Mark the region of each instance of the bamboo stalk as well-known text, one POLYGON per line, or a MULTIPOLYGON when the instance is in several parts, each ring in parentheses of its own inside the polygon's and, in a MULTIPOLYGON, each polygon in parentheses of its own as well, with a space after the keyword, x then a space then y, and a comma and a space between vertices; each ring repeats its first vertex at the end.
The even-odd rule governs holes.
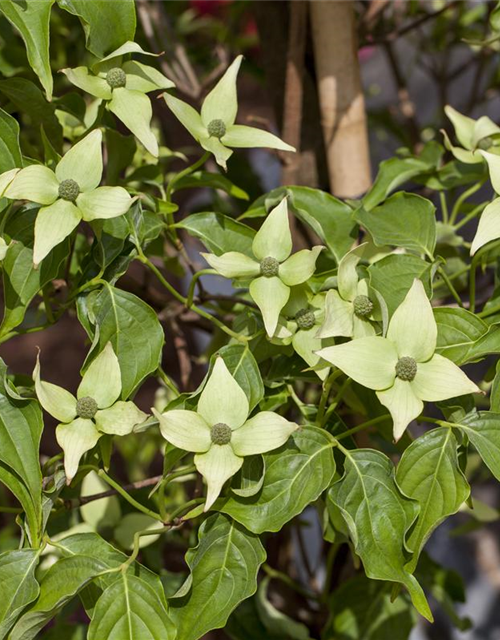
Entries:
POLYGON ((355 28, 354 2, 346 0, 319 0, 310 2, 310 9, 321 116, 324 137, 327 155, 330 187, 333 194, 340 197, 357 197, 364 193, 371 185, 371 174, 365 106, 361 83, 355 28))

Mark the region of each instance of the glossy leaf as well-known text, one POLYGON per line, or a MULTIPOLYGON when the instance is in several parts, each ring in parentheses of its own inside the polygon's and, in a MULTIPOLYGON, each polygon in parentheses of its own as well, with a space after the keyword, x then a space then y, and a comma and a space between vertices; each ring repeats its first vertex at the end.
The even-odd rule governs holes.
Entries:
POLYGON ((255 533, 261 533, 265 531, 279 531, 284 524, 303 511, 307 505, 317 499, 329 484, 335 471, 335 464, 332 451, 333 439, 326 431, 311 427, 307 427, 295 432, 284 446, 276 451, 268 453, 263 456, 266 468, 262 489, 255 495, 247 498, 232 496, 220 505, 221 510, 255 533))
POLYGON ((478 452, 484 462, 496 479, 500 481, 500 413, 482 411, 480 412, 471 414, 460 421, 460 428, 478 452))
POLYGON ((246 395, 249 403, 250 410, 251 412, 264 396, 264 388, 261 375, 256 361, 249 348, 242 345, 227 345, 217 352, 220 357, 222 357, 229 371, 246 395))
POLYGON ((19 144, 19 125, 16 119, 7 113, 2 109, 0 109, 0 174, 11 169, 22 167, 22 156, 19 144))
POLYGON ((266 555, 262 544, 258 538, 222 514, 217 514, 208 518, 199 529, 199 545, 187 552, 186 561, 192 571, 190 576, 178 595, 170 600, 170 611, 176 625, 178 640, 196 640, 212 629, 220 628, 224 626, 230 614, 241 601, 255 593, 257 586, 257 575, 260 565, 265 561, 266 555))
POLYGON ((419 503, 420 509, 417 520, 407 541, 408 548, 412 550, 414 554, 409 570, 415 568, 422 548, 434 529, 448 516, 457 512, 469 495, 469 486, 459 466, 457 451, 458 444, 451 429, 439 428, 430 431, 414 441, 404 452, 396 470, 396 481, 403 494, 419 503))
POLYGON ((398 193, 389 198, 381 205, 368 212, 362 208, 357 210, 354 218, 371 234, 376 245, 381 246, 387 245, 407 248, 418 253, 432 257, 436 242, 436 231, 435 208, 431 201, 414 194, 398 193))
POLYGON ((181 228, 186 230, 189 234, 200 239, 206 247, 216 255, 221 255, 230 251, 237 251, 253 258, 252 245, 253 239, 255 235, 255 231, 246 225, 224 215, 210 212, 203 212, 190 215, 177 225, 181 228))
POLYGON ((344 476, 334 484, 327 497, 339 508, 346 523, 356 552, 361 558, 367 576, 374 579, 402 583, 408 590, 415 608, 427 619, 432 620, 432 615, 421 587, 405 567, 405 536, 416 518, 418 510, 416 503, 405 498, 399 491, 394 479, 394 470, 391 461, 383 453, 370 449, 357 449, 346 453, 344 476))
POLYGON ((488 331, 488 325, 474 314, 462 308, 443 308, 434 309, 434 316, 438 327, 437 352, 442 355, 451 360, 458 365, 462 365, 469 361, 475 345, 488 331))
POLYGON ((25 549, 14 551, 8 551, 0 554, 0 639, 4 639, 20 613, 24 608, 37 598, 40 588, 35 576, 35 570, 39 561, 39 551, 32 549, 25 549))

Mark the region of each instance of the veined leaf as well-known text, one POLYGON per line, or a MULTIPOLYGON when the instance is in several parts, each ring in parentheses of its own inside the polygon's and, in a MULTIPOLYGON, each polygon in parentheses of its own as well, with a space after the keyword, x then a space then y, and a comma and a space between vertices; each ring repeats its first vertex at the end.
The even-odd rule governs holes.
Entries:
POLYGON ((475 345, 481 338, 487 334, 489 328, 487 324, 471 312, 461 308, 449 308, 444 307, 434 309, 434 316, 438 327, 437 352, 451 360, 458 365, 462 365, 469 361, 475 345))
POLYGON ((302 512, 306 506, 318 498, 321 493, 328 487, 335 471, 335 465, 332 448, 334 440, 326 431, 313 427, 307 427, 296 431, 290 438, 287 444, 275 451, 263 455, 266 469, 262 488, 256 495, 245 498, 238 496, 232 496, 222 503, 220 509, 255 533, 261 533, 265 531, 279 531, 284 524, 302 512))
POLYGON ((356 552, 362 560, 366 575, 371 578, 400 583, 407 587, 416 609, 427 619, 432 620, 432 615, 424 594, 415 577, 406 570, 405 565, 407 561, 404 553, 406 533, 416 519, 418 510, 417 504, 401 495, 395 482, 393 466, 389 458, 380 452, 369 449, 359 449, 351 451, 344 450, 346 455, 344 476, 332 486, 327 497, 339 508, 346 523, 356 552))
POLYGON ((13 0, 0 0, 0 9, 19 32, 25 43, 29 63, 38 76, 46 94, 48 100, 52 100, 53 81, 49 56, 49 27, 51 10, 54 0, 37 0, 33 2, 20 2, 13 0))
POLYGON ((24 608, 37 598, 40 588, 35 578, 35 570, 38 564, 40 554, 38 550, 30 549, 24 549, 15 551, 8 551, 0 554, 0 640, 4 639, 18 616, 24 608))
POLYGON ((439 428, 430 431, 414 441, 404 452, 396 469, 396 481, 403 493, 419 503, 420 509, 417 521, 408 539, 407 544, 414 554, 413 558, 408 568, 411 572, 415 568, 422 548, 432 532, 446 517, 457 512, 469 495, 469 486, 459 466, 457 451, 458 444, 451 429, 439 428))
POLYGON ((172 640, 176 637, 176 630, 168 614, 163 594, 156 591, 142 579, 137 577, 130 571, 119 571, 119 579, 106 589, 97 602, 88 631, 88 640, 172 640))
POLYGON ((476 449, 484 462, 496 479, 500 481, 500 413, 496 413, 487 411, 480 412, 471 414, 460 421, 460 428, 476 449))
POLYGON ((156 314, 152 308, 135 295, 107 284, 98 295, 92 298, 92 322, 99 340, 94 345, 84 365, 84 370, 110 340, 119 361, 122 378, 122 399, 128 398, 146 377, 158 368, 164 339, 163 331, 156 314))
POLYGON ((196 640, 212 629, 223 627, 230 614, 241 601, 255 593, 257 586, 257 573, 266 556, 263 546, 258 538, 222 514, 218 514, 209 517, 199 529, 199 545, 187 552, 186 561, 191 570, 191 575, 175 597, 170 599, 170 611, 177 628, 177 640, 196 640))
POLYGON ((233 184, 229 179, 222 175, 217 173, 211 173, 203 171, 198 171, 178 180, 175 185, 175 191, 188 188, 200 188, 207 187, 223 191, 232 196, 239 199, 248 200, 249 198, 248 194, 242 189, 233 184))
POLYGON ((232 251, 240 252, 253 258, 252 247, 252 242, 256 232, 250 227, 227 216, 220 214, 209 212, 202 212, 190 215, 175 226, 184 229, 191 235, 199 238, 208 249, 217 255, 232 251))
POLYGON ((22 168, 22 156, 19 144, 19 125, 16 119, 0 108, 0 173, 16 168, 22 168))

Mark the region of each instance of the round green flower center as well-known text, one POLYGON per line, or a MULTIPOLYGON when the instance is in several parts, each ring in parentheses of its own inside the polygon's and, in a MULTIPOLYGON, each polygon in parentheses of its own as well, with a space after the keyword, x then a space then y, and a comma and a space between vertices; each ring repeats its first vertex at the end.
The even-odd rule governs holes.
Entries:
POLYGON ((112 68, 107 72, 106 77, 106 81, 112 89, 125 87, 126 83, 126 75, 124 71, 120 68, 112 68))
POLYGON ((365 295, 359 295, 353 300, 354 313, 359 317, 364 318, 370 315, 373 310, 373 304, 371 300, 365 295))
POLYGON ((415 378, 417 371, 417 365, 416 361, 412 357, 404 356, 398 360, 395 368, 396 372, 396 376, 402 380, 407 381, 411 381, 415 378))
POLYGON ((494 141, 491 137, 487 137, 482 139, 481 139, 478 144, 479 149, 484 150, 488 150, 492 146, 494 141))
POLYGON ((223 120, 219 119, 215 119, 210 121, 207 127, 208 132, 210 137, 214 137, 218 139, 222 138, 226 132, 226 126, 223 120))
POLYGON ((219 445, 224 445, 228 444, 231 440, 232 432, 231 428, 225 423, 216 423, 211 429, 210 435, 213 443, 219 445))
POLYGON ((69 201, 74 202, 80 193, 80 189, 78 184, 75 180, 71 179, 67 179, 62 181, 59 185, 58 193, 59 197, 65 200, 69 201))
POLYGON ((272 257, 266 257, 261 261, 260 266, 260 271, 262 276, 270 278, 278 275, 279 269, 279 264, 278 260, 272 257))
POLYGON ((98 410, 98 406, 96 401, 91 397, 83 397, 78 400, 76 405, 76 409, 77 415, 81 418, 89 419, 93 419, 98 410))
POLYGON ((295 316, 295 319, 300 330, 309 330, 314 326, 315 322, 315 317, 313 312, 309 309, 303 308, 298 311, 295 316))

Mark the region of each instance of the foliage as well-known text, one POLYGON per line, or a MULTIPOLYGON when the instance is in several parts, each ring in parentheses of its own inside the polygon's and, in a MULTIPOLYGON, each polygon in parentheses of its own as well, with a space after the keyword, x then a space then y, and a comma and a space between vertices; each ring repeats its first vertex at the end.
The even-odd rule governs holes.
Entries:
MULTIPOLYGON (((468 625, 453 609, 463 596, 459 578, 431 561, 423 549, 435 529, 446 519, 471 506, 471 486, 480 472, 500 480, 500 349, 498 268, 500 233, 500 128, 486 116, 474 119, 446 107, 452 128, 441 138, 382 162, 372 188, 362 198, 343 202, 324 191, 302 186, 280 187, 249 202, 247 182, 235 184, 231 169, 241 156, 232 149, 258 147, 289 155, 294 148, 269 131, 236 123, 241 54, 223 68, 198 110, 181 98, 162 55, 142 48, 134 0, 36 0, 0 0, 0 97, 0 257, 4 305, 0 342, 18 345, 24 336, 73 321, 89 338, 85 357, 77 390, 51 382, 50 353, 32 354, 34 372, 29 380, 0 360, 0 479, 7 534, 0 560, 0 640, 63 637, 75 614, 83 624, 74 627, 92 640, 195 640, 220 627, 234 640, 321 637, 406 640, 419 614, 431 622, 438 606, 463 630, 468 625), (313 523, 321 528, 323 584, 315 580, 303 534, 313 523), (177 119, 200 147, 172 150, 163 143, 177 119), (476 295, 478 271, 495 274, 494 287, 476 295), (42 435, 56 438, 58 453, 50 457, 39 450, 42 435), (473 204, 473 195, 484 185, 492 185, 486 202, 473 204), (186 204, 185 192, 205 198, 198 211, 186 204), (287 563, 299 567, 299 573, 274 566, 292 548, 287 563), (144 407, 143 390, 155 392, 154 407, 144 407), (60 33, 75 39, 75 51, 66 51, 60 33), (333 577, 338 562, 350 570, 333 577), (482 369, 462 368, 481 361, 482 369)), ((192 23, 180 18, 172 8, 184 37, 192 23)), ((497 9, 489 23, 496 32, 497 9)))

